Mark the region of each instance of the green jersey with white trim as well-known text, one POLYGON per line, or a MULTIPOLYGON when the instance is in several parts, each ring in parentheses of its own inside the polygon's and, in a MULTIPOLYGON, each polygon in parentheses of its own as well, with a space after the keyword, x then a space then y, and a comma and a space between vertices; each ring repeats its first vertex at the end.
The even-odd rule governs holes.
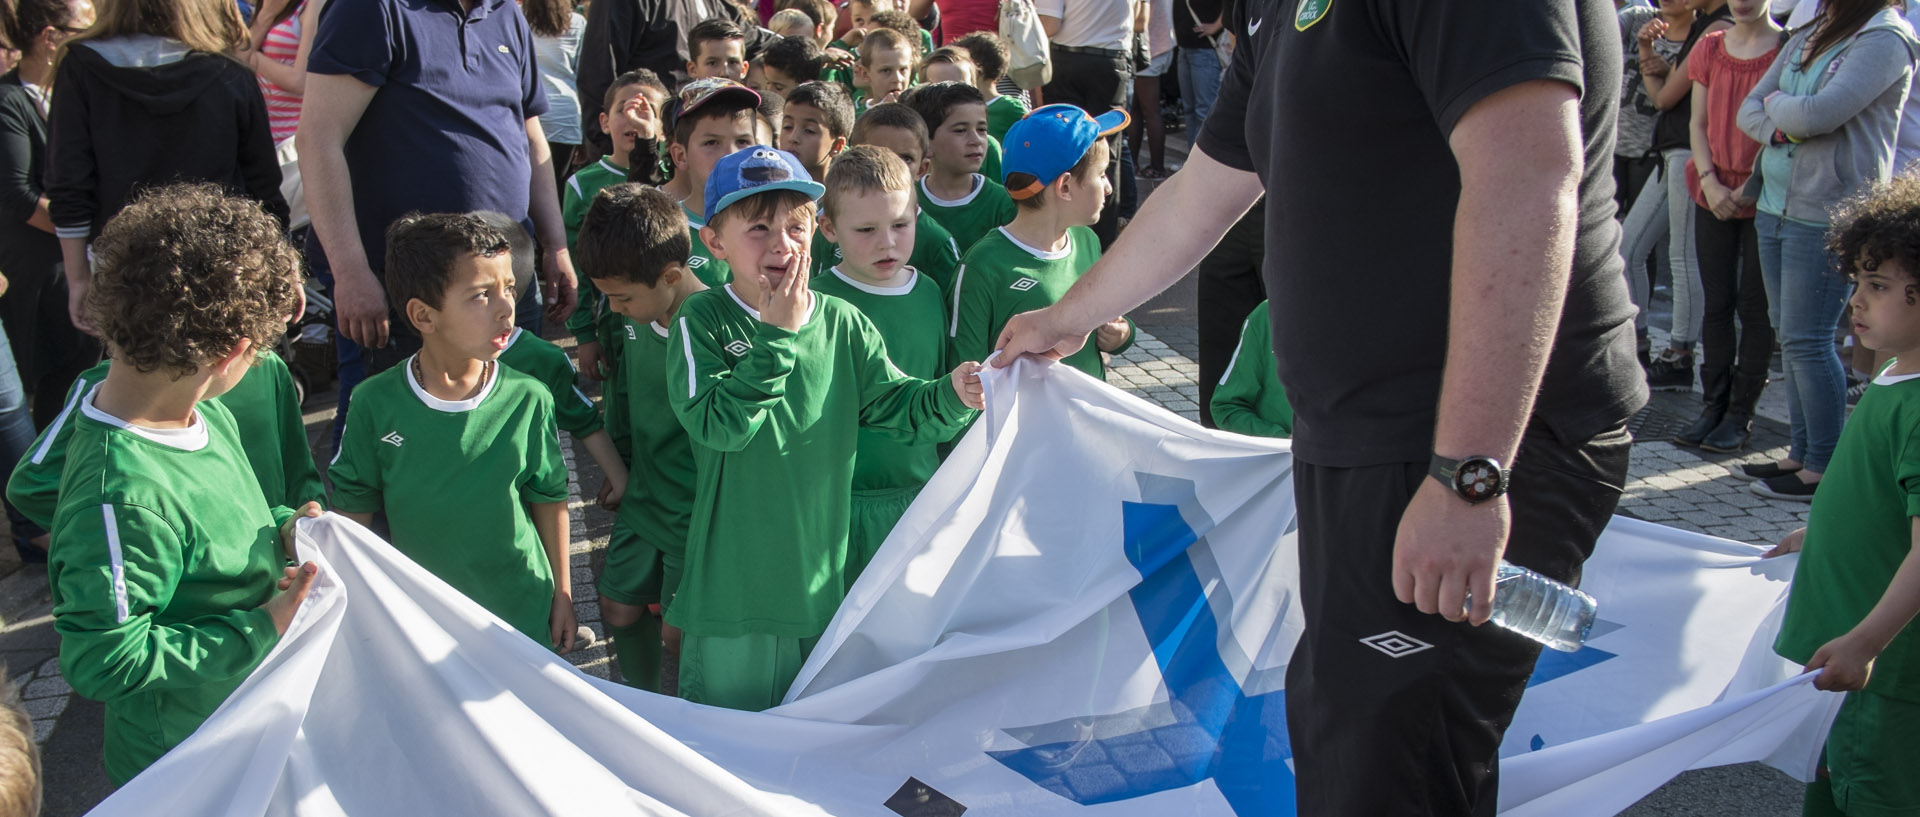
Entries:
MULTIPOLYGON (((947 373, 943 328, 947 312, 936 284, 909 268, 903 283, 890 288, 859 282, 835 267, 813 281, 813 290, 840 298, 861 311, 871 321, 886 345, 888 359, 906 375, 927 380, 941 379, 947 373)), ((876 430, 863 428, 859 433, 852 489, 860 491, 923 486, 939 466, 937 443, 901 443, 876 430)))
MULTIPOLYGON (((1004 141, 1006 133, 1014 123, 1025 117, 1029 111, 1028 106, 1017 97, 1008 95, 998 95, 987 102, 988 124, 989 135, 995 140, 1004 141)), ((997 181, 997 177, 988 177, 997 181)))
POLYGON ((1209 407, 1212 418, 1219 428, 1246 435, 1283 438, 1291 437, 1293 416, 1291 407, 1279 378, 1272 345, 1268 303, 1263 300, 1246 319, 1240 341, 1220 382, 1212 394, 1209 407))
POLYGON ((621 388, 625 389, 626 423, 633 454, 627 491, 618 510, 618 519, 649 545, 671 553, 683 553, 695 500, 696 470, 692 444, 668 400, 669 361, 675 351, 668 341, 668 330, 651 321, 643 325, 622 317, 621 388))
POLYGON ((844 300, 818 293, 798 332, 767 324, 728 287, 689 296, 674 320, 669 341, 677 353, 669 359, 668 398, 693 444, 698 486, 688 539, 685 573, 667 620, 694 636, 770 635, 783 638, 809 638, 821 634, 844 596, 852 479, 860 428, 876 428, 903 442, 926 443, 949 438, 973 418, 947 379, 921 380, 904 374, 888 360, 886 346, 872 322, 844 300))
POLYGON ((193 426, 164 430, 135 427, 94 407, 97 385, 78 402, 66 448, 65 482, 53 520, 48 569, 62 677, 82 696, 105 703, 104 762, 115 784, 126 782, 196 730, 279 641, 271 616, 259 606, 272 597, 285 560, 276 528, 293 514, 292 509, 271 507, 256 482, 231 413, 215 400, 198 404, 193 426))
MULTIPOLYGON (((1067 247, 1058 251, 1045 251, 1022 244, 1004 227, 995 229, 970 248, 963 259, 952 296, 953 310, 949 325, 950 359, 984 361, 993 351, 1001 331, 1013 315, 1054 305, 1100 257, 1099 241, 1089 228, 1077 225, 1067 230, 1067 247)), ((1104 381, 1104 363, 1091 335, 1084 347, 1062 361, 1104 381)))
MULTIPOLYGON (((256 482, 271 502, 297 508, 309 501, 325 502, 326 497, 308 442, 292 376, 285 362, 271 351, 264 351, 246 375, 226 393, 214 399, 230 411, 256 482)), ((40 435, 16 468, 6 487, 8 501, 33 523, 50 530, 61 490, 62 475, 68 459, 67 449, 83 398, 97 384, 105 379, 111 363, 107 360, 81 374, 70 389, 64 408, 40 435)))
POLYGON ((691 237, 691 255, 688 260, 688 265, 697 278, 711 288, 721 286, 731 281, 730 268, 727 262, 717 259, 705 244, 700 232, 704 225, 704 220, 700 214, 695 213, 683 203, 683 211, 688 221, 691 237))
MULTIPOLYGON (((569 252, 576 251, 579 229, 592 202, 600 190, 626 181, 628 171, 614 164, 609 157, 603 157, 596 162, 584 167, 569 178, 563 191, 562 214, 569 252)), ((566 321, 567 328, 582 343, 601 340, 595 326, 608 313, 604 301, 587 275, 577 275, 578 306, 566 321)))
POLYGON ((927 188, 926 179, 922 178, 917 186, 917 197, 923 213, 929 215, 950 233, 963 254, 988 233, 1011 222, 1016 214, 1016 206, 1004 187, 981 174, 974 174, 972 191, 960 199, 946 200, 935 197, 927 188))
POLYGON ((412 359, 370 378, 355 389, 339 451, 330 467, 335 509, 355 513, 385 512, 394 547, 540 644, 551 642, 548 623, 553 597, 553 573, 527 504, 567 501, 568 477, 559 446, 550 393, 539 381, 509 367, 497 365, 477 396, 463 401, 440 400, 415 381, 412 359))
MULTIPOLYGON (((962 249, 950 233, 929 214, 923 211, 916 216, 914 246, 907 263, 939 287, 944 299, 949 291, 957 271, 962 249)), ((817 228, 811 244, 813 276, 811 280, 818 281, 831 269, 842 262, 843 256, 838 246, 826 238, 823 231, 817 228)))
POLYGON ((549 341, 517 328, 510 335, 507 348, 500 355, 499 362, 515 370, 533 377, 545 386, 552 398, 558 427, 577 438, 584 438, 604 428, 598 407, 577 385, 577 371, 565 351, 549 341))

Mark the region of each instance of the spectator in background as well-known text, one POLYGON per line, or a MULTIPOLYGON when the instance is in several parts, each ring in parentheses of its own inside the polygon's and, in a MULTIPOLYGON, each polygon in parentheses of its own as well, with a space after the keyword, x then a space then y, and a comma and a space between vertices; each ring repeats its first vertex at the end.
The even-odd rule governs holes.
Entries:
POLYGON ((303 231, 309 224, 293 141, 302 107, 305 84, 306 63, 318 14, 325 0, 267 0, 255 14, 249 34, 250 47, 237 55, 256 74, 267 111, 281 173, 281 191, 288 204, 290 228, 303 231))
POLYGON ((1739 108, 1739 127, 1763 146, 1756 170, 1762 179, 1756 219, 1761 267, 1774 327, 1780 338, 1789 391, 1791 439, 1788 456, 1774 463, 1742 466, 1758 495, 1809 502, 1836 448, 1845 417, 1846 383, 1834 346, 1834 331, 1850 290, 1824 240, 1834 206, 1891 177, 1897 132, 1920 45, 1902 15, 1885 0, 1827 0, 1811 25, 1796 33, 1739 108))
POLYGON ((824 48, 834 39, 835 29, 839 15, 831 0, 779 0, 776 7, 782 10, 796 10, 807 16, 811 24, 811 35, 819 47, 824 48))
POLYGON ((61 243, 73 325, 88 328, 82 305, 91 276, 87 250, 89 243, 140 187, 153 182, 208 181, 257 200, 285 227, 289 217, 266 109, 253 74, 226 53, 248 46, 248 32, 231 0, 102 0, 95 25, 67 41, 57 58, 50 119, 47 182, 48 209, 61 243))
MULTIPOLYGON (((1144 19, 1136 20, 1135 0, 1039 0, 1035 5, 1043 29, 1049 37, 1053 80, 1043 87, 1041 96, 1047 104, 1072 104, 1097 117, 1110 110, 1127 108, 1127 92, 1133 69, 1130 45, 1133 32, 1144 29, 1144 19)), ((1108 173, 1111 191, 1093 229, 1103 248, 1111 244, 1118 232, 1121 161, 1109 162, 1108 173)), ((1116 159, 1122 155, 1119 136, 1108 137, 1111 153, 1116 159)))
POLYGON ((675 92, 688 78, 687 65, 692 59, 686 36, 695 25, 710 17, 727 20, 740 27, 747 41, 746 53, 759 53, 775 35, 750 21, 736 4, 722 0, 687 2, 680 0, 597 0, 589 6, 579 65, 576 76, 585 136, 594 156, 604 155, 612 149, 607 137, 598 124, 605 95, 614 78, 627 71, 643 68, 653 71, 675 92))
POLYGON ((586 25, 585 17, 574 11, 567 0, 518 0, 534 37, 535 55, 549 107, 539 118, 549 145, 557 190, 573 166, 575 155, 584 138, 581 121, 581 106, 576 86, 581 44, 586 25))
POLYGON ((1224 36, 1222 22, 1225 18, 1227 0, 1175 0, 1172 5, 1172 29, 1177 49, 1177 71, 1187 132, 1196 138, 1202 124, 1210 112, 1218 91, 1224 68, 1220 55, 1220 45, 1224 36))
POLYGON ((94 8, 89 0, 17 0, 5 20, 6 37, 21 47, 22 58, 16 68, 0 77, 0 269, 9 281, 0 308, 24 389, 31 394, 33 425, 46 426, 62 409, 67 391, 78 374, 98 361, 101 348, 91 337, 75 329, 69 315, 66 282, 61 270, 62 257, 43 183, 48 151, 48 115, 55 54, 60 44, 88 27, 94 20, 94 8))
POLYGON ((444 5, 420 6, 406 0, 331 0, 322 12, 310 60, 306 104, 297 139, 317 244, 308 248, 314 275, 332 286, 338 330, 340 393, 335 438, 343 427, 353 387, 420 348, 407 322, 394 319, 382 280, 387 226, 406 213, 498 211, 531 227, 542 251, 540 301, 528 294, 516 311, 516 322, 538 332, 541 301, 550 320, 563 321, 573 310, 576 292, 547 139, 538 117, 549 109, 537 70, 532 31, 511 0, 475 0, 459 14, 444 5), (467 53, 470 42, 493 43, 462 72, 427 70, 467 53))
POLYGON ((689 56, 686 66, 686 74, 693 79, 708 78, 722 78, 744 83, 748 73, 746 34, 741 26, 724 18, 709 18, 698 23, 687 34, 687 45, 689 56))
POLYGON ((785 8, 775 13, 766 26, 777 35, 783 37, 798 37, 810 40, 815 36, 817 29, 816 25, 806 13, 796 8, 785 8))
POLYGON ((1160 79, 1171 67, 1175 52, 1171 7, 1182 0, 1142 0, 1148 4, 1148 18, 1147 36, 1149 64, 1135 76, 1132 97, 1134 113, 1133 122, 1127 134, 1132 160, 1139 178, 1153 180, 1164 179, 1168 174, 1164 158, 1165 128, 1161 113, 1161 96, 1160 79), (1145 167, 1139 166, 1138 154, 1142 141, 1147 142, 1149 161, 1145 167))
MULTIPOLYGON (((1641 14, 1632 5, 1622 11, 1623 37, 1625 72, 1623 79, 1633 87, 1623 89, 1619 136, 1616 145, 1616 160, 1623 144, 1627 150, 1640 150, 1650 174, 1634 188, 1637 192, 1622 209, 1622 257, 1630 260, 1627 269, 1630 296, 1638 309, 1635 320, 1638 358, 1644 370, 1651 367, 1650 343, 1647 333, 1652 285, 1658 271, 1687 263, 1669 258, 1671 224, 1664 164, 1660 150, 1653 147, 1659 111, 1650 98, 1641 71, 1643 59, 1649 52, 1663 65, 1676 64, 1696 15, 1686 0, 1661 0, 1657 14, 1641 14), (1642 269, 1639 262, 1648 259, 1668 261, 1668 265, 1642 269), (1644 40, 1640 34, 1651 31, 1654 19, 1662 21, 1657 34, 1644 40)), ((1621 165, 1616 163, 1616 197, 1621 189, 1621 165)), ((1630 186, 1635 172, 1630 165, 1625 180, 1630 186)))

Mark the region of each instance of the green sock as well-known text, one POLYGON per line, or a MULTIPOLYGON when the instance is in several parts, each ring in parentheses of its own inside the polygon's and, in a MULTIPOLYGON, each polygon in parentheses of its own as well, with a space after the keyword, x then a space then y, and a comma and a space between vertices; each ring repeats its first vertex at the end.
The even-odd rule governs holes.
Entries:
POLYGON ((1834 802, 1830 779, 1822 777, 1807 785, 1802 813, 1802 817, 1846 817, 1834 802))
POLYGON ((659 692, 663 649, 660 633, 660 617, 644 612, 637 621, 625 627, 606 626, 606 630, 611 640, 614 659, 620 670, 624 684, 651 692, 659 692))

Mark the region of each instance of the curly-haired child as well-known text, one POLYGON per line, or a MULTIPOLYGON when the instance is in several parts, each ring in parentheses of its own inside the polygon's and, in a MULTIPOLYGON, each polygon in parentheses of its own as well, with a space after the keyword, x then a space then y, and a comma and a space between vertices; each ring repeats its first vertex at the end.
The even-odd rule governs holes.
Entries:
POLYGON ((1768 556, 1802 552, 1775 651, 1822 674, 1814 682, 1819 689, 1849 692, 1831 729, 1817 780, 1807 787, 1806 815, 1920 815, 1920 741, 1920 629, 1911 624, 1920 609, 1920 179, 1902 177, 1851 204, 1835 217, 1828 246, 1847 265, 1857 289, 1850 300, 1856 336, 1869 348, 1894 357, 1865 392, 1846 426, 1812 505, 1808 526, 1789 535, 1768 556))
MULTIPOLYGON (((193 732, 247 676, 286 630, 318 570, 311 564, 284 569, 295 511, 263 495, 230 412, 215 399, 241 381, 261 350, 279 338, 297 300, 297 257, 275 221, 258 203, 231 196, 212 185, 178 185, 155 190, 117 213, 94 244, 94 277, 84 304, 114 360, 103 381, 82 398, 69 442, 48 567, 62 675, 79 694, 105 703, 104 761, 111 780, 123 784, 193 732)), ((320 507, 309 502, 300 513, 317 516, 320 507)))

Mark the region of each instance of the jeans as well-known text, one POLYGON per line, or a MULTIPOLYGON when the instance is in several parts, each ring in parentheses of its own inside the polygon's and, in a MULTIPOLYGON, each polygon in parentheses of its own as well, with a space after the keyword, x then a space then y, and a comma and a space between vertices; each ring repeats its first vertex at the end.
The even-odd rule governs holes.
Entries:
POLYGON ((1219 91, 1222 73, 1222 67, 1217 53, 1212 47, 1196 48, 1178 47, 1177 51, 1179 61, 1178 74, 1183 107, 1186 117, 1187 132, 1191 141, 1197 141, 1198 130, 1209 114, 1219 91))
MULTIPOLYGON (((1622 256, 1628 259, 1643 259, 1663 242, 1666 246, 1671 272, 1673 308, 1671 331, 1671 344, 1686 346, 1698 341, 1704 301, 1695 251, 1693 207, 1685 184, 1684 167, 1691 157, 1690 150, 1674 149, 1662 153, 1663 168, 1645 183, 1627 215, 1623 227, 1622 256)), ((1650 293, 1645 281, 1634 275, 1629 261, 1630 294, 1641 313, 1636 318, 1636 329, 1645 329, 1650 293)))
POLYGON ((1843 369, 1834 346, 1835 329, 1851 290, 1824 242, 1825 227, 1806 225, 1760 211, 1755 220, 1761 266, 1771 320, 1782 347, 1790 409, 1790 457, 1812 472, 1824 472, 1837 446, 1846 412, 1846 386, 1843 369))
MULTIPOLYGON (((0 486, 9 480, 15 467, 32 446, 36 438, 35 426, 7 333, 0 330, 0 486)), ((15 539, 29 538, 43 532, 8 503, 7 512, 15 539)))
POLYGON ((1770 361, 1774 336, 1758 255, 1757 233, 1752 219, 1719 220, 1709 210, 1693 205, 1697 211, 1695 218, 1699 267, 1701 271, 1705 305, 1702 326, 1702 383, 1710 381, 1709 373, 1723 373, 1736 368, 1745 375, 1764 376, 1770 361))

